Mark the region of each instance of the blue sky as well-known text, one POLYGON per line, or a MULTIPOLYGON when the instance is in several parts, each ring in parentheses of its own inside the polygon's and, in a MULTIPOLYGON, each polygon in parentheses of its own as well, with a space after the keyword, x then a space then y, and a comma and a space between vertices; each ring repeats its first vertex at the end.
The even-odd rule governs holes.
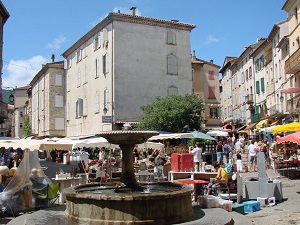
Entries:
POLYGON ((27 85, 44 64, 51 61, 51 54, 55 54, 57 61, 63 60, 61 54, 111 12, 119 10, 123 13, 129 13, 132 6, 137 7, 137 15, 160 19, 175 20, 196 25, 191 34, 191 54, 194 49, 198 58, 208 61, 213 59, 215 64, 222 66, 226 56, 239 56, 243 51, 244 47, 254 43, 258 37, 267 37, 275 23, 287 19, 287 13, 281 9, 286 0, 176 0, 67 0, 1 0, 11 16, 4 26, 3 71, 3 87, 19 87, 27 85))

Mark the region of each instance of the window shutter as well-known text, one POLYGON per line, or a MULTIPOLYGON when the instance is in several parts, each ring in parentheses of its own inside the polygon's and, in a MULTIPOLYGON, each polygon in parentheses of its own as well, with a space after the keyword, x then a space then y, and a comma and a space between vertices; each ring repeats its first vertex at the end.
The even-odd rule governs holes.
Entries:
POLYGON ((78 101, 78 115, 80 118, 83 114, 83 99, 79 98, 78 101))
POLYGON ((256 94, 260 94, 260 86, 259 81, 256 81, 256 94))
POLYGON ((100 48, 101 47, 103 42, 101 33, 100 31, 98 38, 98 46, 96 47, 100 48))
POLYGON ((83 100, 83 116, 87 116, 87 101, 86 96, 83 100))
POLYGON ((264 92, 265 91, 264 78, 263 76, 261 79, 261 91, 264 92))
POLYGON ((68 60, 64 59, 64 69, 67 69, 67 61, 68 60))
POLYGON ((94 99, 94 106, 95 110, 94 111, 95 113, 99 113, 99 95, 97 92, 94 99))
POLYGON ((98 64, 97 66, 98 62, 97 57, 94 62, 94 78, 97 78, 98 77, 98 73, 97 75, 98 72, 97 70, 98 68, 98 64))
POLYGON ((78 53, 76 51, 75 56, 75 61, 78 62, 78 53))
POLYGON ((105 56, 106 60, 106 73, 109 73, 109 55, 110 54, 106 53, 106 58, 105 56))

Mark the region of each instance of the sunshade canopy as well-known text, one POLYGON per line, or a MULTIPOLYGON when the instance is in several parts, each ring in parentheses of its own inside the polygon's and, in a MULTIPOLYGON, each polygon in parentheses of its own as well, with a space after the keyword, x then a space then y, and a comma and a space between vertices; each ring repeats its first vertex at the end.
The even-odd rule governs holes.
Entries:
POLYGON ((300 123, 298 122, 294 122, 292 123, 281 125, 279 125, 275 127, 274 128, 272 132, 273 134, 285 132, 292 132, 299 131, 300 129, 300 123))
POLYGON ((198 138, 203 139, 216 141, 217 140, 213 137, 204 133, 197 131, 193 131, 192 134, 193 134, 193 138, 198 138))
POLYGON ((300 145, 300 131, 293 133, 277 139, 277 141, 276 139, 277 144, 287 143, 292 142, 290 143, 295 143, 299 145, 300 145))

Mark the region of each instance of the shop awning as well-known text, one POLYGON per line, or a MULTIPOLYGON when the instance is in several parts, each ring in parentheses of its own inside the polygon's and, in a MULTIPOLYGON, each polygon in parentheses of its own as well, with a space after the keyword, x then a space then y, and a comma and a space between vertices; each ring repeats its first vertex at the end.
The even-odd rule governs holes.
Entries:
POLYGON ((299 131, 300 129, 300 123, 298 122, 294 122, 292 123, 281 125, 279 125, 275 127, 274 128, 272 132, 273 134, 285 132, 292 132, 299 131))
POLYGON ((252 123, 248 125, 245 129, 246 130, 252 130, 255 126, 257 123, 252 123))
POLYGON ((260 121, 256 124, 255 128, 258 129, 260 129, 264 127, 268 127, 268 122, 271 120, 269 119, 264 119, 260 121))
POLYGON ((300 88, 298 87, 289 87, 284 89, 283 90, 282 88, 281 93, 286 93, 284 94, 291 93, 289 94, 294 93, 299 93, 300 92, 300 88))

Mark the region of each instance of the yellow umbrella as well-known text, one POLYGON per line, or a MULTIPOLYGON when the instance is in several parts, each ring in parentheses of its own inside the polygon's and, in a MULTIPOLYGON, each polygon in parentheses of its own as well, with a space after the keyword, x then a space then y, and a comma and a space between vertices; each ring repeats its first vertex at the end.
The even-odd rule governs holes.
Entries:
POLYGON ((290 132, 299 131, 300 129, 300 123, 298 122, 294 122, 292 123, 281 125, 279 125, 275 127, 274 128, 272 132, 274 134, 284 132, 290 132))

